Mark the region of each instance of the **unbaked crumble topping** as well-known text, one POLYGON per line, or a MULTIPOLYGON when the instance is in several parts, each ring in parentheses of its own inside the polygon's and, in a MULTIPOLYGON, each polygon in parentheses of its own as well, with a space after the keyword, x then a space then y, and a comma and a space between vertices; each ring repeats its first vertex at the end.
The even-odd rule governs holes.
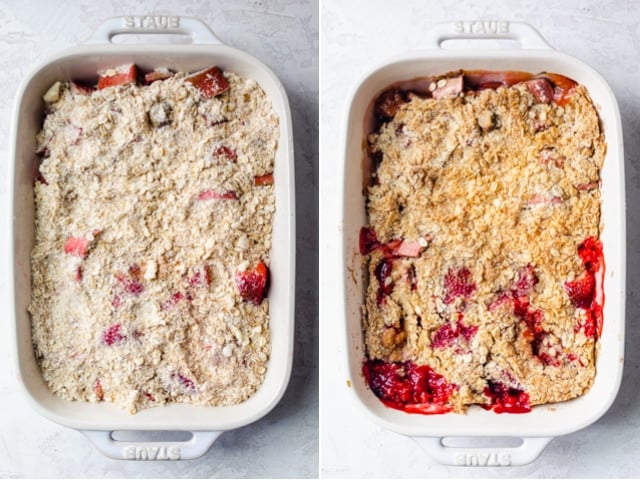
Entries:
POLYGON ((45 93, 46 114, 42 130, 37 137, 38 168, 35 176, 36 240, 32 253, 32 321, 35 352, 45 380, 53 392, 68 400, 112 402, 132 413, 144 408, 175 402, 214 406, 239 404, 250 397, 264 380, 271 348, 267 291, 273 215, 275 209, 273 170, 280 125, 266 94, 254 80, 214 67, 190 74, 159 68, 142 76, 134 64, 100 71, 96 89, 73 81, 57 82, 45 93))

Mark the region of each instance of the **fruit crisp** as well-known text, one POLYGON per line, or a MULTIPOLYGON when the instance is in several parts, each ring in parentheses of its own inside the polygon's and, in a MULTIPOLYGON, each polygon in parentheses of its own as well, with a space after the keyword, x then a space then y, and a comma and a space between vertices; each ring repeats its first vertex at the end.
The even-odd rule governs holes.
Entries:
POLYGON ((142 75, 134 64, 101 71, 95 88, 71 81, 55 83, 45 94, 46 114, 41 132, 37 135, 38 168, 35 176, 36 240, 32 253, 32 332, 35 351, 44 379, 53 392, 66 399, 92 402, 109 401, 133 413, 143 408, 175 402, 212 406, 239 404, 251 396, 264 380, 271 348, 267 292, 273 215, 275 209, 273 169, 280 123, 266 95, 254 80, 214 67, 190 74, 161 68, 142 75))
POLYGON ((367 357, 362 371, 373 392, 388 406, 414 413, 464 412, 472 403, 497 412, 523 413, 535 405, 567 400, 585 394, 594 380, 597 341, 602 324, 604 261, 600 239, 600 173, 606 148, 597 113, 584 86, 560 75, 545 73, 536 75, 520 72, 461 71, 391 86, 379 95, 374 106, 375 127, 368 137, 368 156, 371 163, 371 182, 366 188, 368 223, 360 232, 360 250, 364 257, 367 281, 363 326, 367 357))

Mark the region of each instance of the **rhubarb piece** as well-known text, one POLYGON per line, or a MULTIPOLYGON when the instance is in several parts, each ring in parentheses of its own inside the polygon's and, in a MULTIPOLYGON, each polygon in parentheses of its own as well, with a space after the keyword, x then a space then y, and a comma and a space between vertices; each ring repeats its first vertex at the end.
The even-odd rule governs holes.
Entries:
POLYGON ((257 186, 262 186, 273 185, 274 181, 273 174, 269 173, 264 175, 254 177, 254 185, 257 186))
POLYGON ((240 295, 244 301, 255 305, 259 305, 265 297, 268 285, 269 271, 264 262, 261 260, 251 269, 237 272, 235 276, 235 282, 240 295))
POLYGON ((217 66, 215 66, 195 73, 185 77, 185 81, 190 83, 199 91, 202 98, 207 99, 220 95, 229 89, 229 84, 222 72, 217 66))
POLYGON ((524 84, 534 97, 537 103, 550 103, 553 99, 554 94, 553 89, 551 85, 547 79, 543 78, 537 78, 523 82, 524 84))
POLYGON ((375 112, 380 121, 385 121, 394 117, 402 104, 406 103, 406 101, 401 94, 399 90, 395 89, 389 89, 381 94, 376 101, 375 112))
POLYGON ((107 69, 98 72, 99 76, 98 78, 97 89, 100 90, 105 88, 119 85, 123 85, 131 83, 136 83, 137 79, 137 68, 135 64, 125 64, 113 69, 107 69))
POLYGON ((70 236, 67 239, 64 246, 64 252, 70 255, 75 256, 82 258, 86 258, 89 248, 89 242, 86 238, 70 236))
POLYGON ((232 162, 236 160, 237 154, 235 150, 225 145, 218 145, 214 150, 212 154, 213 158, 220 158, 225 159, 232 162))
POLYGON ((154 82, 160 80, 165 80, 173 76, 173 72, 166 68, 161 67, 149 72, 144 75, 144 84, 149 85, 154 82))
POLYGON ((178 304, 179 304, 181 300, 185 299, 185 295, 181 292, 177 292, 173 293, 169 299, 163 303, 161 305, 161 309, 164 311, 168 310, 174 307, 178 304))
POLYGON ((198 200, 216 200, 220 199, 227 200, 237 200, 238 198, 235 192, 231 191, 221 192, 209 189, 208 189, 201 192, 198 197, 198 200))
POLYGON ((194 394, 196 391, 196 386, 194 381, 190 378, 183 375, 179 373, 171 373, 171 379, 177 381, 183 388, 188 394, 194 394))
POLYGON ((487 386, 484 391, 484 395, 489 398, 489 402, 482 407, 488 410, 492 410, 496 413, 526 413, 531 411, 529 395, 521 389, 506 386, 500 382, 495 382, 489 381, 487 386))
POLYGON ((124 342, 127 338, 122 332, 122 325, 119 323, 115 323, 102 332, 101 340, 104 345, 111 346, 124 342))
POLYGON ((429 88, 431 91, 434 99, 439 99, 448 96, 454 96, 462 92, 464 84, 464 80, 462 75, 450 78, 442 78, 431 84, 429 88))
POLYGON ((454 384, 447 382, 445 378, 426 365, 419 366, 410 361, 402 363, 392 363, 379 360, 366 360, 363 365, 363 374, 372 391, 387 406, 396 409, 403 410, 409 413, 420 413, 424 414, 445 413, 452 410, 449 400, 458 387, 454 384))
POLYGON ((416 241, 412 241, 402 240, 397 247, 392 250, 392 254, 403 257, 418 257, 424 248, 420 243, 416 241))

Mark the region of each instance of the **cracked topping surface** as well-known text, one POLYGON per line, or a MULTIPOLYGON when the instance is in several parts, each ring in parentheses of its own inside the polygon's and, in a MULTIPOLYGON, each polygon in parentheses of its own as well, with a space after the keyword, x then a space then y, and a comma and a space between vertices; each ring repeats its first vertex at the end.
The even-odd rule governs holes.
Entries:
POLYGON ((448 399, 439 399, 440 411, 426 408, 421 413, 464 412, 470 403, 493 406, 495 411, 527 411, 529 406, 571 399, 585 393, 594 380, 597 331, 601 326, 603 262, 600 240, 600 173, 606 148, 598 116, 585 88, 573 83, 566 92, 558 76, 547 81, 520 79, 512 85, 461 90, 468 80, 451 74, 431 84, 427 96, 389 90, 378 99, 379 126, 368 138, 368 149, 377 166, 366 191, 368 224, 360 233, 360 249, 364 256, 368 284, 363 312, 363 329, 368 359, 362 369, 371 387, 386 404, 398 409, 409 404, 429 405, 433 398, 406 392, 417 386, 416 365, 430 369, 422 377, 438 379, 438 385, 453 385, 448 399))
POLYGON ((54 84, 44 97, 47 109, 43 127, 37 138, 38 153, 42 158, 34 187, 36 206, 36 241, 32 253, 32 300, 29 309, 32 316, 34 349, 45 380, 52 391, 65 399, 94 402, 107 400, 133 413, 140 409, 176 401, 211 406, 239 404, 251 396, 263 382, 271 349, 267 292, 273 214, 275 207, 272 172, 280 124, 264 92, 254 80, 214 68, 190 75, 159 69, 144 76, 148 85, 137 84, 135 65, 101 72, 97 90, 70 82, 54 84))

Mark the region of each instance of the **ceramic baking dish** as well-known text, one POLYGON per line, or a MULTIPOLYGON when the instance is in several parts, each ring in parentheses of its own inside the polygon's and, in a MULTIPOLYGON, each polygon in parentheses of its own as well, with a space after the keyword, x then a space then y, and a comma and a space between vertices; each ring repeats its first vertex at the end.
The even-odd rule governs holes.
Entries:
POLYGON ((552 49, 534 29, 527 24, 504 22, 457 22, 438 25, 425 35, 425 50, 397 56, 370 71, 355 87, 349 99, 343 131, 344 156, 343 223, 343 262, 346 341, 345 350, 348 355, 348 373, 359 408, 384 427, 399 433, 415 437, 438 462, 453 465, 518 465, 533 461, 553 437, 582 429, 602 416, 614 400, 620 384, 623 366, 625 286, 625 207, 622 135, 618 107, 611 89, 598 73, 582 62, 552 49), (371 101, 384 89, 394 82, 449 72, 457 69, 518 70, 536 73, 544 71, 560 73, 586 86, 599 112, 607 143, 607 151, 602 173, 602 239, 606 264, 604 324, 596 366, 597 372, 593 387, 584 395, 571 401, 535 407, 528 414, 498 414, 475 406, 465 415, 452 414, 432 415, 411 414, 385 407, 368 388, 361 373, 364 353, 361 325, 361 309, 365 289, 361 255, 358 250, 358 231, 366 223, 363 189, 363 137, 371 128, 371 101), (478 447, 480 439, 475 437, 515 437, 523 441, 507 447, 478 447), (479 49, 477 40, 488 40, 498 45, 497 40, 515 41, 521 45, 515 49, 479 49), (465 49, 442 49, 442 42, 456 39, 465 49), (465 437, 464 446, 459 446, 459 437, 465 437), (475 48, 464 45, 471 40, 475 48))
POLYGON ((295 252, 294 174, 291 117, 286 93, 277 77, 264 65, 248 54, 223 44, 204 24, 193 18, 179 17, 118 17, 107 20, 86 44, 63 52, 40 65, 24 80, 17 95, 12 128, 11 160, 13 184, 12 188, 11 285, 14 300, 15 360, 18 380, 30 404, 44 416, 63 425, 84 431, 106 455, 116 458, 143 459, 187 459, 203 455, 221 432, 246 425, 264 416, 278 403, 289 381, 293 357, 295 252), (34 243, 34 219, 33 174, 35 162, 35 137, 42 125, 44 104, 41 96, 54 81, 69 79, 96 79, 97 70, 131 62, 146 71, 161 66, 180 71, 194 71, 214 65, 256 80, 266 92, 280 120, 280 134, 274 172, 276 211, 274 218, 271 257, 271 282, 269 296, 272 351, 264 383, 250 399, 236 406, 207 407, 179 404, 147 409, 132 415, 108 403, 67 402, 51 393, 43 380, 32 349, 30 319, 27 309, 30 299, 30 252, 34 243), (189 441, 176 442, 159 440, 152 443, 117 441, 110 435, 114 431, 182 431, 194 433, 189 441), (113 44, 113 37, 120 34, 144 35, 150 33, 191 38, 192 44, 113 44))

